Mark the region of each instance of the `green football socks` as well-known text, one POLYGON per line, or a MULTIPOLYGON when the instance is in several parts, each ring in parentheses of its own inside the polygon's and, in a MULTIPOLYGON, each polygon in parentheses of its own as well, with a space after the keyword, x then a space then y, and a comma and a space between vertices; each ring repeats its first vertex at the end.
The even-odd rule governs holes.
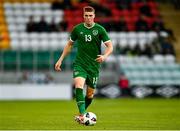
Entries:
POLYGON ((91 98, 85 97, 85 109, 89 108, 88 107, 92 102, 93 98, 91 98))
POLYGON ((84 114, 85 112, 85 101, 83 93, 83 89, 79 88, 76 88, 75 91, 76 92, 75 95, 77 104, 79 111, 80 114, 84 114))

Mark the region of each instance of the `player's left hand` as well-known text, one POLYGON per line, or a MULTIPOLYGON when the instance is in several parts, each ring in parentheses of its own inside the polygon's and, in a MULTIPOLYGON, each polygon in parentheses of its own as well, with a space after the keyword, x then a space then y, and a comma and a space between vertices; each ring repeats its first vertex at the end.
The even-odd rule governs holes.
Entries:
POLYGON ((104 62, 106 58, 104 55, 97 55, 97 58, 94 60, 100 63, 104 62))

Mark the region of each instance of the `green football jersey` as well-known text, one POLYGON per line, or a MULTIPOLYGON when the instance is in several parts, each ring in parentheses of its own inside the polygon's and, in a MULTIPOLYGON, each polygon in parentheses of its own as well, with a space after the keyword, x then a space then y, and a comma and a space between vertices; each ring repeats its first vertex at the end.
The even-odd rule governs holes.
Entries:
POLYGON ((109 41, 110 40, 106 31, 102 26, 96 23, 91 27, 86 27, 84 23, 79 23, 81 24, 76 25, 71 33, 70 38, 71 41, 75 42, 76 45, 77 43, 77 54, 75 59, 74 64, 82 65, 84 67, 88 69, 90 69, 94 70, 99 71, 100 64, 94 60, 98 57, 96 56, 101 54, 101 43, 104 42, 104 43, 109 41))

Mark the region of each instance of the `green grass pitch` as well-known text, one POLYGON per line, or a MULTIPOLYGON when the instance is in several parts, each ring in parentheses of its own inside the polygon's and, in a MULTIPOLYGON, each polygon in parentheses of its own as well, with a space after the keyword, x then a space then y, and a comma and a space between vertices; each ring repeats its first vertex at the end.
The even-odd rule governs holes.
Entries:
POLYGON ((166 130, 180 130, 180 99, 128 99, 122 98, 124 99, 95 99, 94 101, 88 110, 94 112, 97 116, 98 120, 96 126, 86 126, 80 125, 74 121, 74 116, 77 112, 77 108, 74 100, 70 101, 0 101, 0 130, 9 130, 13 129, 22 130, 166 130))

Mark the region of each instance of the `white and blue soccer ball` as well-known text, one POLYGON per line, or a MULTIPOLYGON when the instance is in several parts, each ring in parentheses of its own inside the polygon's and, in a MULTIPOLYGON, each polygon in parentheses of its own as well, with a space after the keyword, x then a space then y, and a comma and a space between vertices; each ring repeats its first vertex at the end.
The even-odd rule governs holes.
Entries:
POLYGON ((95 125, 97 121, 97 117, 94 113, 90 112, 88 112, 84 114, 84 124, 87 126, 91 126, 95 125))

